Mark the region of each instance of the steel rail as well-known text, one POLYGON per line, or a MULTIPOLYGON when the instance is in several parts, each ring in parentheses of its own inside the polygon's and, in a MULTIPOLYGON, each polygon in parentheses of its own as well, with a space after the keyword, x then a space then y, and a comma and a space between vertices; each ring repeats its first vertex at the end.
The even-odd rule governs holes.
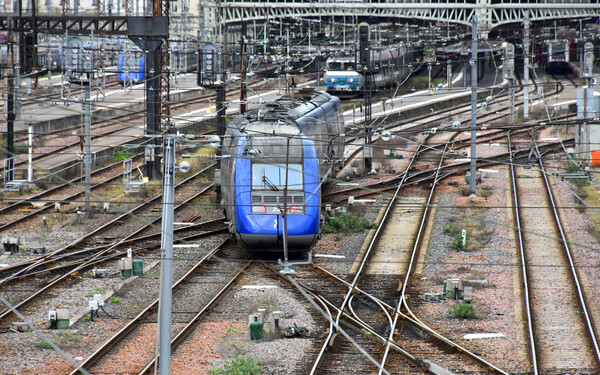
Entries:
MULTIPOLYGON (((60 270, 65 268, 78 266, 88 261, 88 258, 84 259, 42 270, 18 276, 16 279, 28 278, 38 276, 46 273, 60 270)), ((183 241, 188 242, 200 238, 216 234, 228 230, 228 227, 222 227, 217 229, 179 238, 180 239, 173 241, 178 243, 183 241)), ((107 261, 122 257, 125 252, 117 252, 97 258, 93 261, 88 263, 86 267, 89 267, 101 264, 107 261)), ((134 249, 132 249, 132 254, 137 254, 153 250, 160 246, 160 241, 157 243, 134 249)), ((180 228, 183 229, 190 229, 188 228, 180 228)))
MULTIPOLYGON (((419 248, 421 245, 421 239, 426 225, 426 221, 429 215, 429 209, 435 190, 437 183, 437 177, 440 173, 440 169, 444 161, 444 157, 450 140, 448 140, 441 155, 437 168, 436 174, 426 202, 424 206, 424 210, 422 214, 417 235, 413 243, 413 247, 401 291, 400 298, 398 302, 398 310, 406 303, 405 296, 413 265, 416 257, 419 252, 419 248)), ((394 314, 394 319, 392 327, 389 337, 389 341, 393 341, 394 335, 394 327, 396 327, 399 319, 399 314, 394 314)), ((389 353, 389 345, 386 345, 382 360, 382 365, 385 366, 389 353)), ((380 370, 378 374, 382 374, 380 370)), ((470 177, 475 179, 475 176, 470 177)))
MULTIPOLYGON (((350 321, 365 330, 368 334, 373 336, 381 343, 387 342, 387 339, 379 334, 370 327, 346 312, 342 310, 324 297, 315 293, 308 287, 283 275, 269 266, 265 264, 266 267, 279 277, 294 285, 295 284, 302 288, 302 290, 316 300, 336 311, 350 321)), ((420 366, 424 365, 421 361, 409 353, 393 342, 389 344, 397 351, 411 361, 420 366)), ((329 312, 330 331, 341 326, 334 322, 333 315, 329 312)), ((364 295, 368 296, 375 301, 391 309, 385 302, 380 301, 375 297, 369 295, 368 293, 362 292, 364 295)), ((350 288, 351 284, 326 271, 326 273, 341 281, 350 288)), ((315 363, 319 362, 323 354, 320 352, 315 362, 315 363)), ((328 344, 331 340, 328 336, 324 343, 328 344)), ((320 267, 313 264, 313 266, 320 267)))
POLYGON ((598 344, 598 342, 586 303, 582 285, 581 285, 573 259, 566 234, 563 228, 551 188, 540 152, 537 143, 533 138, 534 145, 538 156, 538 160, 549 198, 551 202, 554 217, 561 236, 561 240, 567 259, 568 259, 570 272, 576 287, 577 295, 583 312, 595 355, 598 362, 600 365, 600 350, 598 344))
MULTIPOLYGON (((386 309, 381 303, 378 299, 373 299, 373 300, 379 307, 386 316, 388 320, 390 331, 394 330, 393 329, 393 323, 392 318, 388 311, 386 309)), ((352 304, 354 300, 355 295, 353 294, 348 303, 348 308, 356 320, 360 321, 363 325, 368 326, 369 324, 360 319, 358 315, 354 310, 352 304)))
MULTIPOLYGON (((14 306, 16 309, 20 308, 29 303, 40 295, 53 287, 68 277, 73 273, 85 269, 95 262, 95 260, 99 258, 121 244, 122 241, 125 240, 146 229, 146 227, 144 227, 126 237, 121 241, 111 246, 107 249, 101 252, 96 254, 85 262, 78 266, 74 269, 58 278, 53 280, 49 283, 36 291, 31 295, 14 306)), ((12 313, 11 309, 0 314, 0 322, 2 320, 12 313)), ((0 283, 0 286, 9 280, 13 279, 17 275, 13 275, 10 279, 6 278, 0 283)), ((146 226, 149 226, 161 219, 160 216, 151 223, 146 226)), ((179 186, 193 177, 190 177, 176 186, 179 186)), ((182 207, 185 202, 177 206, 182 207)), ((17 274, 21 274, 20 270, 17 274)), ((199 175, 202 172, 198 172, 199 175)), ((200 194, 199 192, 196 196, 200 194)))
MULTIPOLYGON (((393 327, 396 327, 399 318, 404 318, 408 317, 399 310, 404 307, 407 311, 409 316, 413 318, 412 320, 419 323, 419 326, 434 334, 445 342, 450 343, 455 349, 468 355, 472 359, 489 368, 491 368, 500 373, 509 375, 508 373, 500 369, 481 357, 475 354, 459 345, 452 342, 436 332, 416 317, 410 308, 406 299, 406 293, 415 259, 420 247, 426 221, 433 196, 437 183, 440 179, 440 173, 446 152, 446 149, 451 140, 449 140, 440 159, 427 201, 425 204, 420 225, 418 230, 417 237, 414 242, 411 258, 408 264, 408 268, 401 291, 401 295, 394 314, 394 323, 393 327)), ((383 367, 388 359, 390 347, 386 345, 382 362, 383 367)), ((392 328, 388 342, 393 341, 394 331, 392 328)))
MULTIPOLYGON (((160 201, 162 197, 162 193, 156 196, 149 201, 143 203, 124 213, 115 219, 114 219, 109 222, 104 224, 87 234, 62 248, 38 258, 27 267, 0 281, 0 286, 13 278, 13 277, 32 269, 42 262, 66 251, 66 250, 74 247, 89 239, 113 225, 117 222, 127 218, 132 217, 136 213, 154 202, 160 201)), ((176 185, 176 188, 183 185, 189 181, 195 178, 210 168, 211 168, 215 165, 214 163, 182 181, 176 185)), ((125 240, 142 231, 141 229, 146 229, 145 225, 139 230, 122 239, 121 241, 125 240)))
MULTIPOLYGON (((98 252, 106 249, 112 246, 114 244, 108 244, 89 248, 87 248, 67 253, 60 254, 53 258, 42 261, 39 265, 41 266, 52 263, 59 260, 70 257, 75 257, 90 252, 98 252)), ((137 242, 150 241, 156 240, 157 237, 160 237, 161 233, 157 233, 133 238, 124 240, 119 243, 120 246, 131 246, 137 242)), ((219 218, 179 228, 174 229, 174 233, 201 228, 205 226, 209 226, 213 224, 222 223, 224 217, 219 218)), ((3 273, 12 269, 22 267, 28 264, 32 263, 33 259, 29 262, 23 262, 6 267, 1 270, 3 273)), ((15 278, 20 278, 23 276, 28 276, 34 273, 27 273, 23 275, 17 276, 15 278)), ((220 229, 216 229, 215 231, 222 230, 220 229)), ((138 250, 133 249, 134 252, 138 250)))
MULTIPOLYGON (((103 344, 79 365, 83 368, 91 366, 95 363, 116 344, 122 340, 129 333, 159 305, 160 298, 157 298, 141 312, 107 341, 103 344)), ((229 240, 224 240, 208 253, 185 274, 178 281, 173 284, 172 289, 173 292, 177 291, 198 268, 208 259, 215 255, 229 240)), ((78 374, 79 370, 77 369, 69 373, 72 375, 78 374)))
MULTIPOLYGON (((362 191, 354 194, 355 198, 368 196, 395 189, 397 186, 385 186, 377 188, 372 188, 372 186, 378 186, 383 184, 380 182, 364 187, 347 189, 342 191, 338 191, 334 194, 347 194, 352 191, 362 191)), ((479 167, 484 166, 490 166, 500 164, 506 164, 510 154, 508 153, 499 154, 493 157, 487 158, 479 158, 478 163, 479 167)), ((413 179, 418 176, 425 176, 418 179, 405 182, 405 185, 407 185, 430 181, 435 174, 436 169, 428 169, 430 170, 420 171, 414 174, 408 176, 408 179, 413 179)), ((470 162, 467 161, 445 165, 440 168, 444 171, 449 170, 456 170, 456 171, 446 173, 445 177, 461 171, 468 170, 470 162)), ((532 149, 524 149, 513 152, 518 155, 518 159, 528 158, 532 149)), ((554 143, 550 143, 541 147, 545 150, 551 150, 562 147, 559 141, 554 143)), ((404 176, 405 171, 396 176, 385 181, 386 184, 397 180, 400 176, 404 176)), ((327 202, 334 203, 338 203, 348 199, 344 197, 331 200, 327 202)), ((575 140, 571 138, 562 142, 571 144, 575 140)), ((328 194, 324 196, 334 195, 328 194)))
MULTIPOLYGON (((352 293, 360 278, 363 269, 373 249, 375 241, 383 227, 384 226, 380 223, 374 235, 373 240, 364 255, 361 264, 358 269, 350 288, 343 301, 342 306, 340 306, 340 311, 343 311, 352 293)), ((401 188, 406 177, 406 175, 399 184, 397 188, 396 193, 392 199, 391 199, 382 219, 382 223, 385 222, 385 219, 390 211, 395 199, 401 188)), ((319 361, 316 361, 311 371, 311 375, 316 372, 327 346, 323 344, 318 357, 319 361)), ((425 142, 427 138, 424 138, 420 143, 418 148, 406 169, 408 171, 414 163, 421 147, 425 142)), ((338 314, 335 321, 335 325, 339 327, 339 321, 342 314, 338 314)), ((331 331, 326 340, 327 344, 333 335, 333 331, 331 331)))
MULTIPOLYGON (((253 261, 249 261, 246 265, 241 268, 232 278, 190 321, 177 334, 171 341, 171 351, 176 350, 176 347, 181 344, 194 327, 203 319, 210 309, 212 309, 217 303, 231 288, 253 261)), ((150 371, 160 359, 160 355, 157 355, 154 359, 145 366, 143 370, 139 372, 139 375, 150 373, 150 371)))
MULTIPOLYGON (((376 301, 390 311, 399 314, 401 318, 408 321, 424 331, 428 332, 430 334, 454 349, 458 352, 466 353, 472 357, 479 357, 467 349, 447 338, 438 333, 420 321, 416 320, 410 316, 405 314, 383 301, 363 290, 357 287, 354 290, 362 294, 375 301, 376 301)), ((341 284, 345 285, 350 289, 351 284, 336 275, 316 264, 312 264, 312 266, 323 272, 341 284)), ((393 340, 390 345, 395 346, 393 340)), ((387 339, 383 340, 387 342, 387 339)))
MULTIPOLYGON (((10 222, 0 226, 0 230, 5 230, 19 223, 32 218, 39 214, 48 210, 56 203, 64 203, 74 199, 85 194, 85 191, 79 191, 64 198, 56 200, 52 202, 48 202, 41 208, 16 219, 10 222)), ((103 181, 91 185, 90 190, 94 190, 103 187, 104 184, 109 183, 122 178, 123 174, 117 174, 117 175, 110 177, 103 181)), ((18 205, 22 205, 25 203, 33 201, 34 197, 23 200, 12 205, 4 208, 0 212, 0 214, 7 214, 3 211, 10 207, 15 209, 18 205)), ((83 178, 80 177, 67 183, 58 186, 52 189, 52 191, 72 187, 73 183, 83 178)), ((114 167, 122 162, 112 164, 109 166, 93 172, 92 175, 96 174, 101 171, 114 167)), ((38 197, 41 195, 47 195, 48 191, 39 194, 35 196, 38 197)))
MULTIPOLYGON (((69 181, 65 183, 46 190, 32 196, 15 202, 7 206, 0 208, 0 215, 4 215, 9 210, 14 209, 20 206, 24 206, 28 204, 32 201, 36 201, 42 198, 47 195, 52 194, 65 187, 69 185, 73 185, 83 180, 84 176, 80 176, 69 181)), ((123 163, 121 162, 116 162, 96 170, 92 171, 92 176, 104 172, 123 163)), ((143 155, 141 154, 136 154, 134 158, 143 155)), ((4 226, 0 226, 0 230, 4 228, 4 226)), ((82 194, 81 192, 78 194, 82 194)))
POLYGON ((519 254, 521 261, 521 272, 523 279, 523 283, 524 299, 526 307, 527 330, 529 338, 530 352, 533 368, 534 375, 539 374, 536 344, 533 330, 532 305, 528 279, 523 237, 519 211, 519 203, 516 182, 515 166, 513 162, 512 152, 511 135, 509 130, 507 136, 508 144, 508 148, 510 155, 510 166, 513 196, 515 221, 516 226, 515 230, 517 235, 519 247, 519 254))

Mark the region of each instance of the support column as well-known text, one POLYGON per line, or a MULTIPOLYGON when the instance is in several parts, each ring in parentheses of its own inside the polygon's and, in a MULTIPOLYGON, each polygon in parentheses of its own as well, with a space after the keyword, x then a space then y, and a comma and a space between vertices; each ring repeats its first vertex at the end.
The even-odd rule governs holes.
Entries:
POLYGON ((92 217, 93 215, 91 208, 91 82, 89 82, 85 87, 85 101, 84 99, 85 118, 84 139, 85 137, 84 153, 85 175, 85 212, 88 217, 92 217))
POLYGON ((14 178, 14 134, 15 108, 14 77, 10 76, 7 79, 8 84, 7 107, 7 167, 8 175, 5 177, 7 181, 12 181, 14 178))
POLYGON ((476 139, 477 113, 477 78, 478 74, 477 70, 478 62, 478 55, 477 42, 478 36, 477 31, 478 25, 478 21, 476 17, 474 17, 472 22, 472 45, 471 49, 472 53, 471 60, 471 136, 471 150, 470 171, 471 175, 470 180, 470 195, 472 196, 476 195, 476 139))
MULTIPOLYGON (((226 88, 224 83, 216 87, 216 104, 217 134, 221 141, 221 146, 223 141, 226 128, 225 111, 226 113, 226 88)), ((215 179, 221 180, 221 165, 222 147, 220 147, 216 150, 216 156, 217 164, 215 174, 215 179)), ((217 208, 221 208, 222 194, 221 183, 215 185, 216 202, 217 208)))
MULTIPOLYGON (((146 135, 155 136, 161 133, 161 88, 160 84, 161 74, 161 54, 158 50, 163 42, 168 36, 168 18, 163 16, 151 16, 146 17, 129 17, 128 22, 129 32, 128 36, 136 45, 146 52, 145 61, 146 95, 146 114, 147 112, 146 135)), ((145 171, 147 177, 152 180, 160 180, 162 177, 161 172, 160 159, 157 155, 156 151, 160 145, 156 137, 152 137, 148 143, 148 150, 151 154, 147 157, 147 161, 145 171)))
POLYGON ((173 271, 173 231, 174 209, 174 198, 175 140, 175 136, 166 136, 164 140, 164 168, 163 191, 162 223, 161 230, 161 277, 159 301, 159 319, 158 324, 160 349, 159 350, 160 359, 159 364, 159 368, 160 374, 170 374, 171 364, 171 334, 172 312, 172 293, 173 271))
POLYGON ((530 45, 529 25, 530 25, 529 15, 529 11, 525 9, 524 14, 524 38, 523 42, 524 62, 524 100, 523 113, 524 119, 529 119, 529 92, 530 88, 529 79, 529 67, 530 45))
POLYGON ((246 45, 247 23, 243 21, 242 25, 240 43, 241 66, 240 79, 240 104, 239 109, 241 115, 245 114, 247 107, 246 99, 247 99, 246 71, 246 45))

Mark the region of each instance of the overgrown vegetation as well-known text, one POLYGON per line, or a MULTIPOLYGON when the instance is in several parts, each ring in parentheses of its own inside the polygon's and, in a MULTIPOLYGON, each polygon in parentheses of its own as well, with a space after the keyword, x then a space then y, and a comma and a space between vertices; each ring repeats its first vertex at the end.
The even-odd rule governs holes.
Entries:
MULTIPOLYGON (((14 147, 14 154, 18 155, 19 154, 29 153, 28 152, 28 147, 27 143, 13 143, 14 147)), ((2 141, 2 150, 6 150, 7 148, 7 140, 5 137, 2 141)))
POLYGON ((243 356, 239 356, 226 362, 222 367, 212 368, 208 370, 208 375, 257 375, 263 373, 258 363, 254 358, 243 356))
POLYGON ((454 236, 454 238, 452 242, 452 248, 456 250, 463 251, 465 251, 470 243, 470 240, 468 234, 465 238, 464 245, 463 242, 462 233, 459 233, 454 236))
POLYGON ((330 218, 327 223, 323 228, 323 233, 356 233, 360 232, 365 229, 370 229, 375 226, 367 220, 363 218, 353 216, 347 213, 338 216, 334 218, 330 218))
POLYGON ((34 344, 35 347, 43 349, 52 349, 52 346, 47 342, 42 340, 35 343, 34 344))
POLYGON ((122 147, 117 148, 117 149, 115 153, 114 160, 116 161, 120 161, 125 160, 130 158, 135 155, 134 154, 126 150, 122 147))
MULTIPOLYGON (((491 187, 487 186, 481 186, 481 188, 477 189, 476 190, 476 196, 486 198, 492 195, 493 194, 493 190, 491 187)), ((470 186, 463 186, 460 189, 460 195, 466 197, 470 195, 470 186)))
POLYGON ((113 295, 110 299, 110 303, 113 304, 122 304, 121 300, 114 296, 113 295))
POLYGON ((466 319, 476 318, 478 317, 472 304, 463 301, 463 302, 458 303, 453 305, 449 312, 455 316, 458 317, 466 319))
MULTIPOLYGON (((571 161, 568 161, 563 164, 564 169, 565 167, 566 173, 579 173, 582 171, 581 170, 577 164, 571 161)), ((586 178, 577 178, 573 179, 568 180, 579 188, 580 189, 581 189, 586 186, 589 185, 589 180, 586 178)))
POLYGON ((455 250, 464 251, 473 251, 483 249, 490 240, 494 232, 494 228, 488 228, 486 224, 485 215, 481 212, 481 208, 473 207, 469 207, 453 216, 448 220, 443 229, 445 233, 451 237, 449 245, 455 250), (462 229, 466 230, 466 239, 464 247, 462 241, 462 229))

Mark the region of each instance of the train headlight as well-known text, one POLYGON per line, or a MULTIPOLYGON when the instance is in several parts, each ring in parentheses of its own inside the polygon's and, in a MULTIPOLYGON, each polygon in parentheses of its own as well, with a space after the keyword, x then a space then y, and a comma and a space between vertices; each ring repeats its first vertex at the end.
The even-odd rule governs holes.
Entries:
POLYGON ((264 206, 253 206, 252 208, 252 212, 255 213, 265 213, 266 211, 266 207, 264 206))
POLYGON ((331 77, 330 82, 336 82, 336 81, 333 77, 332 79, 331 77))
POLYGON ((351 83, 354 81, 351 77, 348 81, 351 83))
POLYGON ((291 206, 290 208, 290 212, 293 213, 295 213, 297 210, 296 206, 291 206))

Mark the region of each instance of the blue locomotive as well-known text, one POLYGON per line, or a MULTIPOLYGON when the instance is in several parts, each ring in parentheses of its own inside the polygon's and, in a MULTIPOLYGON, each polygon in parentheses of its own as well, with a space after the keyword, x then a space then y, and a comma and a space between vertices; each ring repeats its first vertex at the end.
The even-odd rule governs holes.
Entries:
MULTIPOLYGON (((395 82, 400 82, 411 73, 410 64, 415 61, 415 53, 404 44, 401 44, 394 47, 390 47, 385 49, 373 49, 369 50, 371 65, 372 89, 377 89, 389 86, 395 82)), ((327 69, 324 76, 326 89, 328 93, 345 97, 352 97, 359 96, 364 88, 365 81, 364 72, 365 68, 359 62, 358 50, 354 56, 338 56, 332 57, 327 60, 327 69)))
POLYGON ((300 252, 308 250, 317 240, 320 230, 321 187, 334 167, 339 166, 343 162, 344 140, 344 126, 340 101, 337 97, 324 93, 313 93, 298 97, 284 97, 264 105, 258 110, 244 116, 236 116, 227 126, 223 143, 223 157, 221 167, 214 179, 221 188, 223 198, 221 202, 229 222, 229 230, 243 246, 257 252, 269 252, 280 251, 283 247, 284 221, 287 221, 287 239, 289 252, 300 252))
POLYGON ((143 82, 144 78, 145 62, 145 57, 143 51, 135 46, 124 50, 119 53, 118 64, 118 82, 124 85, 131 83, 135 84, 143 82))

